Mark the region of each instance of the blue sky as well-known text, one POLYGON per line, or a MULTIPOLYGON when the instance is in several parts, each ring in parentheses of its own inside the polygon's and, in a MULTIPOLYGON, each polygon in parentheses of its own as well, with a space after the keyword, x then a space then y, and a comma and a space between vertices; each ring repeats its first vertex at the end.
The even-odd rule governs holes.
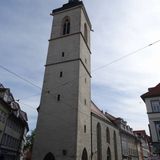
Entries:
MULTIPOLYGON (((94 70, 122 56, 145 46, 155 41, 160 39, 160 21, 159 17, 160 13, 160 4, 159 0, 120 0, 111 1, 107 0, 100 1, 96 0, 95 1, 83 0, 89 16, 91 20, 94 32, 91 33, 92 42, 91 46, 92 54, 92 100, 102 109, 118 117, 123 117, 133 129, 146 129, 148 133, 148 121, 145 106, 143 102, 140 98, 140 95, 146 92, 148 87, 152 87, 160 82, 159 64, 160 56, 160 43, 158 43, 141 51, 136 54, 111 65, 95 71, 94 70)), ((48 40, 50 36, 52 17, 49 15, 53 9, 60 7, 68 0, 60 0, 56 1, 50 0, 22 0, 2 0, 0 3, 0 64, 31 81, 41 87, 42 85, 44 71, 44 67, 46 60, 48 45, 48 40)), ((36 109, 39 104, 41 90, 32 86, 8 73, 0 68, 0 82, 10 89, 16 99, 20 99, 20 104, 22 109, 27 112, 29 120, 29 124, 31 131, 36 125, 37 114, 36 109)))

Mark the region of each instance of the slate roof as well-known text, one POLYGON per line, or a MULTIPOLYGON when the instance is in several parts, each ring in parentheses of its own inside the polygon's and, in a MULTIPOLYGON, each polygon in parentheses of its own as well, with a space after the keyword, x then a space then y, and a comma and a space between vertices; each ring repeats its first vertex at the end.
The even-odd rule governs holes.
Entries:
POLYGON ((146 94, 141 95, 141 97, 143 100, 144 102, 145 100, 145 98, 157 97, 160 96, 160 82, 159 84, 152 88, 148 88, 148 92, 144 93, 146 94))

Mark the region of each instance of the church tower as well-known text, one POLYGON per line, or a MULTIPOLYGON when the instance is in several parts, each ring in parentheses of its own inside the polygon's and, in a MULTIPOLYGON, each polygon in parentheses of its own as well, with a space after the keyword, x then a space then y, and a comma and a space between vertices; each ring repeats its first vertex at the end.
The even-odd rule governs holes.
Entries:
POLYGON ((90 38, 91 24, 82 1, 76 0, 71 0, 60 8, 53 10, 52 15, 54 16, 51 34, 49 42, 48 54, 47 58, 42 92, 37 124, 35 140, 33 150, 32 160, 87 160, 91 159, 91 95, 91 84, 90 80, 91 76, 90 71, 90 57, 91 53, 90 48, 90 38))

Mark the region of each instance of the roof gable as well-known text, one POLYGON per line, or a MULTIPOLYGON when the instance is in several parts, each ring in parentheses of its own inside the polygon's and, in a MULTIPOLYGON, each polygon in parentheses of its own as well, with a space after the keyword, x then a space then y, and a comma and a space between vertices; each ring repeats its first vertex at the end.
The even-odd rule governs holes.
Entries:
POLYGON ((145 98, 148 98, 160 96, 160 82, 159 84, 152 88, 148 88, 148 92, 144 93, 146 94, 141 95, 141 97, 145 102, 145 98))

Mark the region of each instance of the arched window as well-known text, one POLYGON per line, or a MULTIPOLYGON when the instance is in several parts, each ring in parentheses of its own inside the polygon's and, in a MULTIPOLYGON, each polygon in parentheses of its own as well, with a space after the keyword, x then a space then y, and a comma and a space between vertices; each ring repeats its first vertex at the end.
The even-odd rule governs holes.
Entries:
POLYGON ((63 35, 69 34, 70 32, 70 22, 69 17, 65 17, 63 21, 63 35))
POLYGON ((109 147, 108 146, 107 153, 107 160, 111 160, 111 152, 109 147))
POLYGON ((107 126, 106 133, 106 139, 107 143, 111 144, 110 143, 110 132, 108 127, 107 126))
POLYGON ((84 37, 87 43, 88 37, 88 32, 86 22, 84 25, 84 37))
POLYGON ((55 157, 54 156, 50 151, 44 158, 43 160, 55 160, 55 157))
POLYGON ((101 140, 101 127, 99 122, 97 125, 97 160, 102 160, 102 153, 101 140))
POLYGON ((80 159, 84 160, 88 160, 88 156, 86 148, 85 147, 82 153, 82 158, 80 159))
POLYGON ((118 159, 117 146, 117 142, 116 133, 114 130, 114 146, 115 156, 115 160, 119 160, 118 159))

